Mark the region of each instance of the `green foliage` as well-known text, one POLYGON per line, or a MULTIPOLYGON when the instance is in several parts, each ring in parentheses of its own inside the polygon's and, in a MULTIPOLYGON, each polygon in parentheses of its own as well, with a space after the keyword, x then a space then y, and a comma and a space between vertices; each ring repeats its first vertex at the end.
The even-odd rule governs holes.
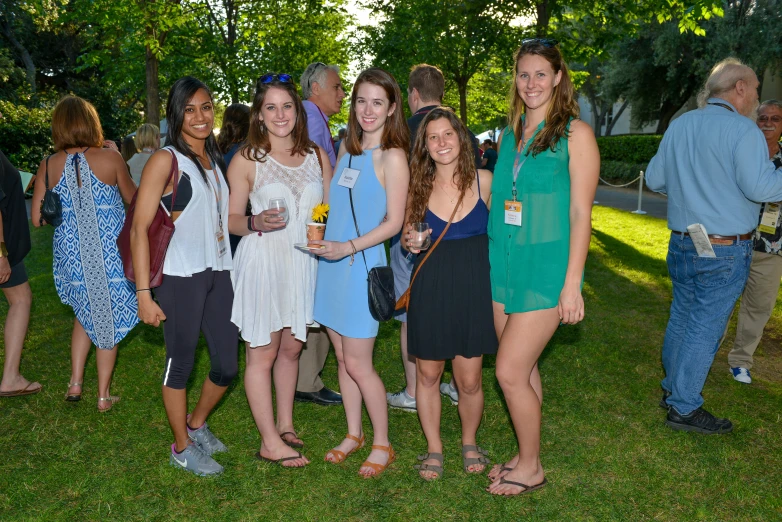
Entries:
POLYGON ((662 139, 662 135, 649 135, 631 134, 629 135, 624 135, 604 137, 598 137, 597 141, 600 153, 601 162, 611 161, 615 161, 631 163, 648 163, 657 152, 662 139))
POLYGON ((601 159, 600 177, 609 182, 617 184, 622 184, 630 182, 636 179, 639 175, 640 170, 645 172, 649 163, 634 163, 630 162, 609 160, 605 161, 601 159))
POLYGON ((6 101, 0 100, 0 148, 6 155, 14 166, 21 170, 35 173, 42 158, 52 152, 51 131, 50 123, 51 119, 50 109, 32 109, 6 101))

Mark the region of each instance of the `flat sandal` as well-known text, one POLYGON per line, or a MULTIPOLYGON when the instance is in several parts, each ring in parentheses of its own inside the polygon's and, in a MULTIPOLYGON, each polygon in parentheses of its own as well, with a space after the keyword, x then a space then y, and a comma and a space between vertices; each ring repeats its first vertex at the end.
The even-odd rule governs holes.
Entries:
POLYGON ((414 465, 413 468, 419 471, 419 477, 421 471, 430 471, 437 474, 433 477, 428 478, 421 476, 421 478, 427 481, 435 480, 440 478, 444 472, 443 467, 444 459, 442 453, 429 452, 418 456, 417 459, 422 462, 421 464, 414 465), (422 461, 433 459, 439 462, 439 465, 423 463, 424 462, 422 461))
POLYGON ((353 440, 359 444, 356 447, 346 453, 336 449, 332 449, 327 452, 324 458, 325 461, 330 463, 337 464, 342 462, 351 454, 363 448, 365 443, 365 436, 363 435, 359 438, 352 435, 349 433, 345 435, 345 439, 353 440), (335 459, 331 460, 327 459, 329 454, 333 455, 335 459))
POLYGON ((107 412, 112 409, 113 405, 121 400, 119 396, 110 396, 108 397, 99 397, 97 401, 109 402, 109 407, 102 409, 99 408, 98 410, 101 414, 107 412))
POLYGON ((483 473, 491 462, 487 457, 488 453, 487 451, 476 445, 464 445, 462 448, 463 468, 465 473, 474 474, 483 473), (474 451, 479 453, 480 457, 471 457, 469 458, 465 456, 468 451, 474 451), (482 465, 485 467, 481 470, 470 471, 468 468, 474 465, 482 465))
MULTIPOLYGON (((66 392, 65 401, 70 402, 77 402, 81 400, 81 393, 75 394, 70 394, 66 392)), ((69 383, 68 385, 68 389, 69 391, 70 387, 77 386, 81 388, 82 388, 82 382, 77 382, 73 383, 69 383)))

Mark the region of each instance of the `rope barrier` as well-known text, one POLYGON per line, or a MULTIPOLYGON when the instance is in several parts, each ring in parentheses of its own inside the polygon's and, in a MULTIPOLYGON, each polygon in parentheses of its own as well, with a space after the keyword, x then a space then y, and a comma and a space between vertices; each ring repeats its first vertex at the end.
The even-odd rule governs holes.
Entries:
MULTIPOLYGON (((620 185, 616 185, 609 183, 600 177, 599 178, 600 181, 609 186, 616 188, 622 188, 631 185, 636 182, 639 182, 638 187, 638 202, 637 209, 631 212, 637 214, 646 214, 646 212, 642 210, 643 186, 644 184, 644 172, 640 170, 640 175, 633 180, 625 184, 620 185)), ((600 204, 596 199, 592 204, 600 204)))
POLYGON ((640 179, 641 179, 641 176, 638 176, 638 177, 631 181, 625 184, 620 185, 616 185, 609 183, 603 179, 599 178, 600 181, 609 186, 617 188, 621 188, 626 187, 634 183, 640 179))

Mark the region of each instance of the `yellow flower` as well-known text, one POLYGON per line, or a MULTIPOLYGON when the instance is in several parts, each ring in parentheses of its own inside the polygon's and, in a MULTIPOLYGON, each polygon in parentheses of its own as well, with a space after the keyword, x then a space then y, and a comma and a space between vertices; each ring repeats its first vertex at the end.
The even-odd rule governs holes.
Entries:
POLYGON ((324 223, 328 216, 328 211, 329 213, 330 208, 328 204, 321 203, 317 205, 313 208, 312 215, 312 221, 320 223, 324 223))

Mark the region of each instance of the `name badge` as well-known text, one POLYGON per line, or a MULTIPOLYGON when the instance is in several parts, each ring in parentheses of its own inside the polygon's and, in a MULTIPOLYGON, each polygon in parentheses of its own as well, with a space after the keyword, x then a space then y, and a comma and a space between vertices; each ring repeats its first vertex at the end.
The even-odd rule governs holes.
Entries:
POLYGON ((216 235, 218 250, 218 257, 222 257, 226 254, 227 250, 227 246, 224 234, 222 230, 218 230, 215 235, 216 235))
POLYGON ((355 185, 358 177, 361 171, 347 167, 343 169, 343 170, 338 181, 338 185, 348 188, 352 189, 355 185))
POLYGON ((522 203, 519 201, 505 200, 504 205, 504 212, 505 224, 521 227, 522 225, 522 203))
POLYGON ((762 232, 771 234, 775 233, 776 229, 780 222, 780 211, 781 207, 780 203, 766 203, 763 212, 758 230, 762 232))

